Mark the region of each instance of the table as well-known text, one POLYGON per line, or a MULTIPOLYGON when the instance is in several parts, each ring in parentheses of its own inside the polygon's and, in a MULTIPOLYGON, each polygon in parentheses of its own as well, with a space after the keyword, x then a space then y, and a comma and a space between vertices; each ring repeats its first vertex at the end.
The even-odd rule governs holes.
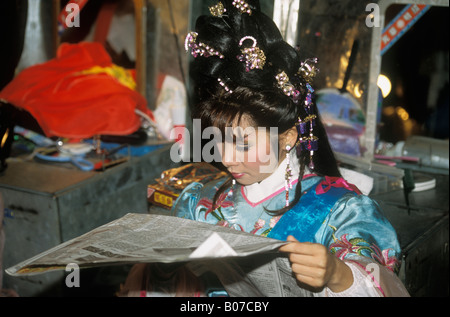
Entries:
MULTIPOLYGON (((177 166, 170 159, 170 145, 167 144, 141 157, 132 157, 126 162, 101 172, 89 172, 32 161, 21 161, 9 160, 7 169, 4 175, 0 177, 0 190, 10 214, 6 216, 4 225, 6 238, 3 268, 7 268, 62 243, 118 218, 129 212, 147 213, 147 185, 159 177, 161 171, 177 166)), ((20 296, 40 296, 50 290, 54 292, 55 285, 60 285, 65 272, 59 271, 28 277, 20 278, 4 275, 4 288, 14 288, 20 296)))
POLYGON ((448 175, 429 174, 436 179, 436 188, 420 192, 413 192, 409 195, 410 207, 409 212, 407 207, 402 189, 383 193, 371 196, 380 204, 389 220, 396 229, 402 250, 402 264, 399 276, 412 296, 418 297, 443 296, 449 296, 449 214, 449 179, 448 175))

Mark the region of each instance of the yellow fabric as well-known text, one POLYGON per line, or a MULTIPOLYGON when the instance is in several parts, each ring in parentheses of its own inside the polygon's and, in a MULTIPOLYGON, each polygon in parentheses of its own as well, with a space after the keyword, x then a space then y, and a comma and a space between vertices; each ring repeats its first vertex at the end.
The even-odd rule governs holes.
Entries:
POLYGON ((133 90, 136 90, 136 83, 130 71, 124 68, 114 64, 108 67, 94 66, 90 68, 79 73, 84 75, 95 74, 99 74, 104 73, 112 77, 117 79, 121 84, 133 90))

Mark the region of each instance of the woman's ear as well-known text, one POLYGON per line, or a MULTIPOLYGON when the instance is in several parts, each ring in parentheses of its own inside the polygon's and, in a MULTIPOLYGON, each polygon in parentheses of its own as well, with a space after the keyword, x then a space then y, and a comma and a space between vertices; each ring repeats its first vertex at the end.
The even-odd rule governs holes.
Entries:
POLYGON ((298 138, 298 132, 296 126, 293 126, 293 127, 286 131, 281 135, 282 139, 280 144, 281 144, 283 149, 285 149, 288 144, 292 149, 294 147, 297 142, 298 138))

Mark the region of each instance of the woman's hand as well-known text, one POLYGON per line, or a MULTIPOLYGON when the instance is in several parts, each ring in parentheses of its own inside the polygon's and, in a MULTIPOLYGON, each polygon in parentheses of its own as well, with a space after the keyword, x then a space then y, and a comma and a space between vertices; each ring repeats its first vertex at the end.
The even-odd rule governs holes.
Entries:
POLYGON ((312 243, 302 243, 298 241, 290 235, 287 240, 292 242, 281 247, 279 251, 289 253, 289 258, 292 270, 298 281, 315 289, 320 289, 327 287, 332 291, 336 293, 341 292, 349 288, 353 283, 353 275, 351 269, 342 261, 328 251, 326 247, 320 244, 312 243))

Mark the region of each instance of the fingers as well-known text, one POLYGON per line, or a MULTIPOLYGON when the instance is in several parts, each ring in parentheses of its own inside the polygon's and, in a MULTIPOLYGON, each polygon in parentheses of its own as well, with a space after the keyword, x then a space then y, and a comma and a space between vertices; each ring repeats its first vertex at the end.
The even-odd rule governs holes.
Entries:
POLYGON ((324 246, 319 244, 305 243, 295 242, 297 243, 291 243, 283 247, 280 251, 289 253, 288 258, 292 264, 302 265, 302 267, 307 268, 312 268, 325 269, 329 264, 329 257, 330 255, 328 251, 324 246))
POLYGON ((298 241, 297 238, 296 240, 294 236, 290 235, 287 237, 287 241, 298 242, 298 241))
POLYGON ((303 266, 298 264, 292 264, 292 271, 298 281, 314 288, 318 288, 322 287, 326 285, 327 276, 326 275, 326 271, 322 269, 312 268, 307 266, 303 266))
POLYGON ((313 287, 321 287, 326 284, 330 270, 330 255, 326 247, 321 244, 297 241, 294 237, 291 236, 286 239, 290 242, 279 249, 282 252, 288 253, 289 260, 291 264, 292 271, 295 275, 297 280, 313 287))
POLYGON ((328 258, 326 254, 325 253, 322 257, 321 253, 317 253, 317 255, 307 255, 295 253, 290 253, 288 257, 290 262, 293 264, 300 264, 304 267, 314 267, 318 268, 323 269, 327 267, 327 262, 328 258))
MULTIPOLYGON (((292 252, 293 249, 295 249, 295 245, 291 243, 289 243, 279 248, 279 251, 284 252, 292 252)), ((300 242, 294 238, 296 237, 291 236, 291 235, 287 237, 286 241, 289 242, 300 242)))
POLYGON ((287 239, 288 242, 292 242, 285 245, 279 248, 279 251, 282 252, 292 253, 312 256, 317 255, 318 252, 323 252, 323 246, 319 244, 315 244, 308 242, 300 242, 293 237, 294 236, 289 236, 287 239))
POLYGON ((291 264, 292 271, 298 281, 316 288, 327 286, 334 291, 341 291, 350 287, 353 282, 353 276, 350 269, 340 260, 329 252, 325 246, 317 243, 301 242, 297 241, 294 237, 290 236, 286 239, 289 243, 281 247, 279 251, 288 253, 289 260, 291 264))

